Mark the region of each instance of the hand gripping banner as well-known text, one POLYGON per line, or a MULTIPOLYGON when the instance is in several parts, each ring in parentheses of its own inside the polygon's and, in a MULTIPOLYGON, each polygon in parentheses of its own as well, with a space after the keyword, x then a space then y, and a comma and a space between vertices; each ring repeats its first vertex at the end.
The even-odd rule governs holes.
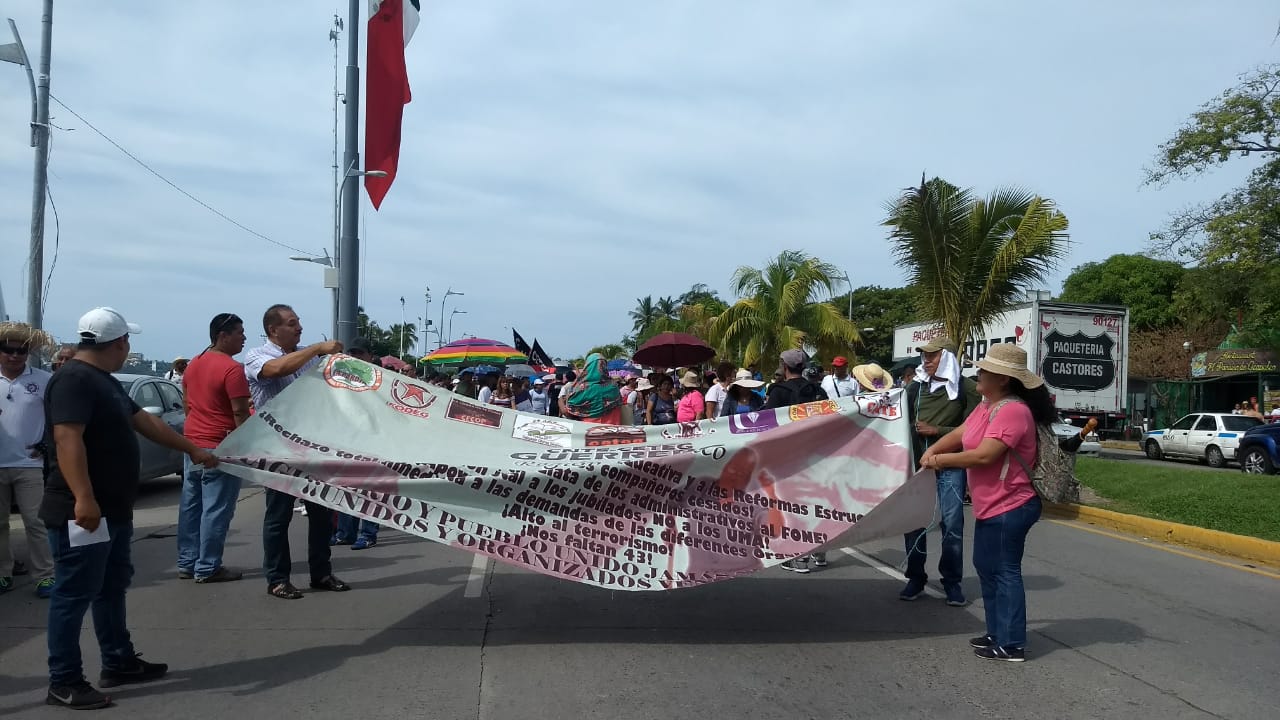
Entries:
POLYGON ((355 516, 543 574, 612 589, 664 591, 742 576, 841 541, 862 540, 926 526, 933 503, 932 473, 921 473, 908 485, 911 460, 900 391, 820 402, 694 423, 637 427, 606 426, 522 413, 479 403, 340 354, 298 380, 228 437, 217 449, 227 471, 259 484, 355 516))

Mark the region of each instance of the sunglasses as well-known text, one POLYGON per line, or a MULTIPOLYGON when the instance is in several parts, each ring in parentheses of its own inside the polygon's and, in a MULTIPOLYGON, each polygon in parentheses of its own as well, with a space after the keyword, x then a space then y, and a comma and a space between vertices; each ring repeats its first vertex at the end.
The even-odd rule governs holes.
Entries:
POLYGON ((4 346, 0 348, 0 354, 17 355, 27 355, 29 352, 29 347, 24 347, 4 346))
POLYGON ((229 328, 237 324, 242 324, 243 322, 236 314, 228 314, 229 315, 219 323, 215 332, 216 334, 220 334, 229 328))

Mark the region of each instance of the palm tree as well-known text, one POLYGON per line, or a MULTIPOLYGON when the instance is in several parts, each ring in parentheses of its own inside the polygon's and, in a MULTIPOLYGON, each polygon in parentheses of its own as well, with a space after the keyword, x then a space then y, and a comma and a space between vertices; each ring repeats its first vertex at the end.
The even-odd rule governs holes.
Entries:
POLYGON ((643 298, 636 298, 637 307, 628 314, 633 321, 633 331, 640 335, 646 335, 649 331, 663 316, 656 306, 651 295, 647 295, 643 298))
POLYGON ((628 357, 628 352, 622 344, 614 343, 604 345, 595 347, 588 351, 587 355, 595 353, 599 353, 607 360, 609 360, 628 357))
POLYGON ((742 266, 736 270, 731 281, 731 289, 740 299, 709 323, 711 344, 729 349, 740 349, 745 364, 774 362, 783 350, 806 347, 816 350, 821 358, 850 353, 852 344, 859 340, 858 328, 828 301, 836 284, 837 268, 797 250, 786 250, 760 268, 742 266))
POLYGON ((891 228, 890 237, 898 264, 907 270, 910 283, 918 289, 919 308, 923 317, 939 319, 949 337, 961 348, 971 336, 1024 297, 1027 290, 1044 281, 1068 249, 1067 218, 1058 211, 1054 202, 1018 188, 997 188, 984 200, 937 177, 926 182, 922 176, 921 186, 907 190, 887 207, 889 214, 882 224, 891 228))
POLYGON ((388 340, 396 346, 397 354, 402 347, 406 353, 412 354, 413 349, 416 344, 418 339, 416 326, 410 323, 404 324, 393 324, 387 330, 388 340))
POLYGON ((655 308, 662 319, 669 320, 676 320, 679 316, 679 305, 675 299, 669 296, 666 296, 659 299, 656 303, 655 308))

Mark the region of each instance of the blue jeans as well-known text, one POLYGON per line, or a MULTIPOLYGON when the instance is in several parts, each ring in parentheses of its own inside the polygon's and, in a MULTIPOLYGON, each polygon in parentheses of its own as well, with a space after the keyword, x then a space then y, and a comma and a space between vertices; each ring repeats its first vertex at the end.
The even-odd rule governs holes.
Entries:
POLYGON ((233 517, 241 484, 241 478, 217 469, 209 469, 191 462, 190 458, 184 458, 184 477, 179 509, 177 536, 179 570, 192 572, 196 578, 206 578, 222 566, 222 558, 229 525, 233 517))
POLYGON ((134 659, 135 652, 126 623, 125 592, 135 571, 131 562, 132 523, 107 519, 110 541, 71 548, 66 525, 48 528, 48 539, 54 561, 55 582, 50 599, 48 619, 48 637, 50 685, 67 685, 83 678, 80 637, 85 612, 91 607, 103 668, 118 669, 134 659))
POLYGON ((376 523, 366 519, 361 519, 351 515, 339 513, 335 538, 346 541, 354 541, 359 538, 363 538, 376 541, 378 531, 380 526, 376 523))
MULTIPOLYGON (((963 532, 964 524, 963 501, 966 490, 967 475, 964 469, 948 468, 937 472, 938 505, 940 513, 939 525, 942 535, 938 569, 944 587, 959 586, 963 570, 963 532)), ((928 578, 925 568, 927 557, 926 530, 920 529, 904 535, 907 555, 906 578, 926 583, 928 578)))
POLYGON ((1030 529, 1041 516, 1042 502, 1036 497, 1019 507, 988 519, 975 521, 973 564, 981 582, 986 619, 986 629, 1000 647, 1024 648, 1026 643, 1026 604, 1021 565, 1026 537, 1030 529))

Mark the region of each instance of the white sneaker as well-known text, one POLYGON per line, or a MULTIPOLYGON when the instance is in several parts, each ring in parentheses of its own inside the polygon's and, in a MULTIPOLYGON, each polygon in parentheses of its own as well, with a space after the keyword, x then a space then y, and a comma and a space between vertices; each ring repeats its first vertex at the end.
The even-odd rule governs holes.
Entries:
POLYGON ((810 572, 807 557, 801 557, 783 562, 781 567, 785 570, 801 574, 805 574, 810 572))

